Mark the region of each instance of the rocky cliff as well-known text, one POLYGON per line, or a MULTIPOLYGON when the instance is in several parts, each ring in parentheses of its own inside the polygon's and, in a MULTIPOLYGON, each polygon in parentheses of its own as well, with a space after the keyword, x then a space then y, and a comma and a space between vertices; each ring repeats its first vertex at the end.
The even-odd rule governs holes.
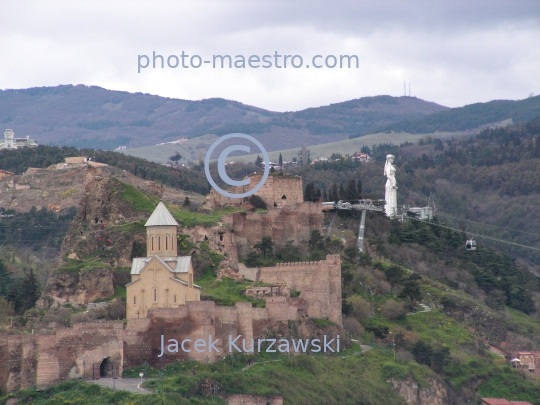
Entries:
POLYGON ((420 387, 417 382, 410 378, 403 380, 397 380, 392 378, 386 381, 392 383, 393 387, 399 395, 403 397, 406 403, 412 405, 443 405, 447 404, 447 393, 442 383, 436 379, 427 377, 429 378, 426 379, 430 386, 428 387, 420 387))
POLYGON ((110 297, 114 294, 112 269, 108 267, 94 269, 84 269, 78 274, 74 274, 62 273, 53 275, 48 284, 44 295, 49 299, 41 299, 38 305, 41 307, 56 306, 59 304, 71 303, 84 305, 99 299, 110 297))

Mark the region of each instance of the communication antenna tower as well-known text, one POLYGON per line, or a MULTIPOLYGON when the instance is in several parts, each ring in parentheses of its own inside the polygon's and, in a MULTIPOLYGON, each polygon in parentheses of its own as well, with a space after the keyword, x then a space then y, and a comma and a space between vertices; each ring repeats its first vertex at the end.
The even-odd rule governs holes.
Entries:
POLYGON ((431 207, 434 213, 436 211, 435 198, 435 194, 432 192, 430 192, 428 203, 428 207, 431 207))

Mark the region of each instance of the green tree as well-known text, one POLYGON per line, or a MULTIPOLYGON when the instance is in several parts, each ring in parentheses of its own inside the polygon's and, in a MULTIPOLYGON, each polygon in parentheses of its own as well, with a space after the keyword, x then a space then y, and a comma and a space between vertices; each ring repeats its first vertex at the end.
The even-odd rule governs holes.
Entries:
POLYGON ((258 267, 261 263, 261 261, 259 256, 260 255, 255 252, 252 251, 248 253, 245 263, 247 267, 258 267))
POLYGON ((286 242, 285 246, 280 249, 278 253, 279 259, 285 262, 294 262, 299 261, 302 259, 300 251, 298 247, 293 245, 294 241, 290 240, 286 242))
POLYGON ((189 208, 191 205, 190 201, 188 196, 186 196, 183 203, 183 207, 185 208, 189 208))
POLYGON ((358 247, 355 245, 351 245, 347 247, 344 250, 345 255, 352 261, 353 261, 357 258, 359 254, 358 247))
POLYGON ((334 183, 329 194, 329 201, 330 201, 334 202, 339 200, 339 197, 337 185, 338 184, 334 183))
POLYGON ((402 283, 403 288, 399 296, 401 298, 408 298, 411 302, 411 309, 415 310, 414 309, 416 302, 422 298, 422 294, 420 288, 419 283, 414 280, 408 279, 402 283))
POLYGON ((311 233, 309 243, 311 249, 320 249, 324 248, 324 238, 321 234, 319 230, 312 230, 311 233))
POLYGON ((260 168, 264 167, 263 166, 263 160, 258 154, 257 157, 255 161, 255 166, 256 166, 260 168))
POLYGON ((390 284, 392 289, 393 289, 395 285, 401 281, 404 277, 405 276, 405 272, 401 267, 394 265, 392 265, 384 270, 387 280, 390 284))
POLYGON ((40 296, 40 292, 39 283, 32 269, 29 270, 25 269, 25 277, 22 283, 22 289, 21 287, 22 295, 20 298, 21 304, 20 312, 23 312, 33 307, 40 296))
POLYGON ((281 152, 279 155, 278 163, 280 167, 283 167, 283 158, 281 152))
POLYGON ((343 185, 341 182, 339 185, 339 197, 341 200, 345 200, 346 198, 345 190, 343 185))
POLYGON ((420 364, 424 364, 431 367, 432 361, 433 350, 430 344, 425 342, 419 339, 414 345, 411 350, 411 351, 414 356, 416 361, 420 364))
POLYGON ((347 184, 347 186, 345 190, 345 200, 354 200, 358 198, 358 192, 356 186, 356 182, 354 179, 350 179, 347 184))
POLYGON ((304 192, 304 201, 309 202, 317 202, 319 201, 321 197, 321 193, 320 189, 316 188, 314 184, 315 183, 309 182, 311 183, 307 183, 304 192))
POLYGON ((444 367, 449 364, 451 359, 449 347, 445 346, 439 346, 441 347, 434 348, 432 353, 431 360, 431 367, 435 372, 440 373, 442 372, 444 367))
POLYGON ((179 153, 180 152, 176 152, 175 154, 168 158, 172 161, 177 165, 179 161, 180 159, 181 161, 182 157, 179 153))
POLYGON ((272 240, 270 236, 264 236, 260 242, 254 245, 254 248, 260 250, 263 254, 264 257, 266 257, 266 254, 273 251, 274 246, 274 242, 272 240))

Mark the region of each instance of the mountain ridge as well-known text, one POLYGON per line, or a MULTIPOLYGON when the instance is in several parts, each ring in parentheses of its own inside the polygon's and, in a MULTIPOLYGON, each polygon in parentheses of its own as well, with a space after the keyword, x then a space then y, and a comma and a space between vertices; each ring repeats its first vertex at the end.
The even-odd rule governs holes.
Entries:
MULTIPOLYGON (((400 122, 391 124, 377 128, 372 132, 365 133, 364 135, 380 132, 405 132, 415 134, 426 134, 438 131, 445 131, 450 132, 470 130, 488 124, 509 119, 516 123, 520 123, 532 120, 536 117, 540 116, 540 96, 536 96, 521 100, 494 100, 484 103, 476 103, 439 112, 420 118, 400 122)), ((350 138, 355 138, 361 136, 361 135, 351 135, 350 138)))
POLYGON ((422 116, 447 109, 443 106, 411 97, 398 97, 384 96, 366 97, 293 112, 274 112, 222 98, 213 98, 194 101, 170 98, 147 94, 108 90, 96 86, 74 85, 62 85, 53 87, 38 87, 27 89, 11 89, 0 91, 0 124, 5 128, 13 129, 18 136, 29 136, 41 144, 112 149, 122 145, 133 147, 147 146, 183 138, 193 138, 207 134, 222 135, 235 132, 241 132, 251 134, 260 139, 272 137, 272 148, 282 148, 325 143, 335 140, 347 139, 351 135, 362 133, 375 127, 422 116))

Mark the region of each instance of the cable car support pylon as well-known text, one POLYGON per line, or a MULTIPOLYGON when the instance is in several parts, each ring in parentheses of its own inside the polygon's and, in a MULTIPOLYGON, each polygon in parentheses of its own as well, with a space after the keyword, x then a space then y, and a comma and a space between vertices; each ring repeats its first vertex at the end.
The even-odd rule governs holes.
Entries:
POLYGON ((385 200, 360 199, 353 202, 345 202, 341 200, 334 202, 322 202, 323 211, 328 211, 333 212, 333 216, 329 228, 327 235, 327 238, 331 237, 333 227, 339 210, 350 211, 354 210, 357 211, 362 211, 357 242, 357 246, 360 253, 363 253, 363 246, 365 226, 366 211, 375 211, 384 212, 384 208, 385 200))

